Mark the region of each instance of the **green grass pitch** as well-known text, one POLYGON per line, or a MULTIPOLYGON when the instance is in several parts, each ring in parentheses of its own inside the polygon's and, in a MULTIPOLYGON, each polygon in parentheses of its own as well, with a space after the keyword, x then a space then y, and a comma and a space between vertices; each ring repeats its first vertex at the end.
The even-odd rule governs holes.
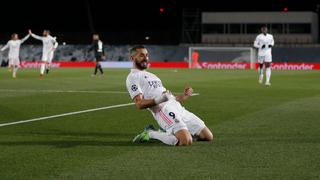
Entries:
MULTIPOLYGON (((213 142, 195 142, 191 147, 170 147, 157 142, 145 144, 132 144, 130 140, 149 123, 156 125, 155 121, 147 110, 139 110, 134 106, 116 108, 9 126, 0 127, 0 180, 24 179, 143 179, 291 179, 320 179, 320 71, 273 71, 271 80, 272 86, 268 88, 257 83, 257 71, 227 70, 195 70, 151 69, 150 71, 159 76, 165 87, 173 92, 182 92, 185 85, 191 85, 199 95, 190 98, 183 106, 203 119, 216 136, 213 142)), ((54 69, 41 81, 37 70, 22 70, 18 72, 18 78, 14 80, 6 68, 1 68, 0 73, 0 124, 107 106, 132 102, 127 93, 105 93, 63 92, 68 90, 85 91, 113 91, 126 92, 125 81, 129 69, 105 69, 105 76, 92 78, 90 75, 94 69, 54 69)))

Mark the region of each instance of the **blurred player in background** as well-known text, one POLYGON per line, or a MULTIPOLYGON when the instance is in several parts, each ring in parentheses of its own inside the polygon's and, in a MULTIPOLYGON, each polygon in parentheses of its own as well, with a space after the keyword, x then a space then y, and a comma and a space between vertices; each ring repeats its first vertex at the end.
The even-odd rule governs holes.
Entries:
POLYGON ((26 41, 29 37, 30 35, 25 36, 24 38, 20 40, 18 36, 18 34, 14 33, 11 36, 11 40, 9 40, 5 46, 0 50, 3 51, 8 48, 9 48, 8 56, 9 62, 9 67, 10 71, 12 68, 12 77, 15 78, 18 70, 20 66, 20 59, 19 55, 20 49, 21 44, 26 41))
POLYGON ((147 49, 143 46, 135 46, 130 51, 130 58, 133 62, 133 68, 127 77, 126 84, 129 94, 139 109, 148 109, 151 113, 163 131, 156 131, 152 125, 148 125, 142 133, 136 136, 133 140, 133 142, 146 142, 152 139, 157 139, 168 145, 192 145, 193 137, 199 140, 210 141, 214 140, 211 132, 200 118, 188 111, 179 104, 191 96, 193 91, 191 87, 185 88, 183 95, 175 97, 163 86, 161 80, 155 75, 146 71, 148 61, 149 57, 147 49))
POLYGON ((272 53, 272 48, 274 45, 274 39, 272 35, 270 34, 268 34, 268 29, 266 25, 265 25, 261 27, 261 34, 259 34, 256 38, 254 42, 254 47, 258 49, 258 53, 259 73, 259 83, 262 84, 263 82, 263 75, 264 73, 263 68, 264 70, 263 65, 265 65, 266 76, 266 80, 265 85, 269 86, 271 85, 270 81, 271 73, 272 53))
POLYGON ((36 39, 41 40, 43 44, 43 48, 41 61, 42 61, 40 68, 40 76, 42 79, 45 71, 47 75, 48 74, 51 66, 52 60, 54 56, 54 52, 58 46, 58 42, 56 41, 56 37, 52 37, 49 30, 44 30, 43 32, 43 36, 40 36, 33 34, 31 30, 29 30, 29 34, 36 39))
POLYGON ((95 68, 93 76, 95 76, 97 74, 98 70, 99 70, 102 76, 104 73, 100 62, 105 58, 104 48, 103 43, 100 39, 99 34, 93 34, 92 39, 92 45, 89 49, 89 51, 94 51, 96 62, 95 68))

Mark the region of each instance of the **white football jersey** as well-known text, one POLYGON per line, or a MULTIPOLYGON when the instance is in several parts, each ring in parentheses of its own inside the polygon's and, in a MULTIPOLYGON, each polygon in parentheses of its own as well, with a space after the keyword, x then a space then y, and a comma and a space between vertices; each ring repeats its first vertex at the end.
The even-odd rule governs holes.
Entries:
POLYGON ((44 36, 40 36, 33 34, 31 34, 34 38, 42 41, 43 43, 43 54, 47 54, 51 52, 56 48, 57 48, 58 44, 56 40, 57 39, 49 35, 45 37, 44 36))
POLYGON ((8 56, 10 60, 11 59, 19 58, 19 53, 21 44, 29 38, 29 35, 25 36, 21 41, 20 39, 16 40, 9 40, 5 46, 0 50, 3 51, 8 48, 9 48, 8 56))
POLYGON ((103 50, 103 43, 100 39, 98 42, 98 47, 97 52, 101 52, 102 54, 103 50))
POLYGON ((271 48, 269 48, 269 45, 274 46, 274 39, 272 35, 267 33, 265 36, 262 32, 261 34, 259 34, 256 38, 254 42, 254 47, 257 48, 258 48, 258 56, 271 56, 271 48), (265 48, 262 48, 263 45, 265 45, 265 48))
MULTIPOLYGON (((136 96, 140 94, 142 94, 145 100, 146 99, 153 99, 162 95, 162 93, 167 90, 166 89, 162 84, 161 80, 155 75, 149 72, 143 70, 143 71, 136 69, 131 69, 131 71, 127 77, 126 82, 127 89, 132 99, 136 96)), ((156 107, 153 108, 149 110, 151 110, 151 112, 155 112, 156 107)))

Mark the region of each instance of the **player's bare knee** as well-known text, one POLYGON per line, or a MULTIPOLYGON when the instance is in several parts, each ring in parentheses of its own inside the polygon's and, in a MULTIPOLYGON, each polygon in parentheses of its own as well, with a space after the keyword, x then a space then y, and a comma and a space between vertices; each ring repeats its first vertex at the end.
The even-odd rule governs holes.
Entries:
POLYGON ((207 141, 213 141, 214 137, 213 133, 207 128, 206 135, 206 137, 207 141))
POLYGON ((184 129, 181 130, 180 130, 176 133, 175 134, 175 135, 179 142, 179 146, 185 146, 192 145, 192 137, 189 131, 184 129))
POLYGON ((179 141, 179 146, 187 146, 192 145, 192 137, 191 140, 188 136, 187 138, 181 138, 179 141))
POLYGON ((206 127, 203 129, 202 130, 199 135, 200 140, 207 141, 212 141, 214 138, 213 133, 206 127))
POLYGON ((207 141, 213 141, 214 137, 213 133, 211 133, 210 130, 206 138, 207 141))

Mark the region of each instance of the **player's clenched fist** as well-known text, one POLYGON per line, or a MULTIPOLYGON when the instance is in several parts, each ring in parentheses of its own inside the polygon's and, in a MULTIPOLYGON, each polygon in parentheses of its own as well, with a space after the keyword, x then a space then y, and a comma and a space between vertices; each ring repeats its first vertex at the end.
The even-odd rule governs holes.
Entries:
POLYGON ((184 91, 184 95, 187 96, 192 96, 193 92, 193 91, 192 87, 186 87, 184 91))

